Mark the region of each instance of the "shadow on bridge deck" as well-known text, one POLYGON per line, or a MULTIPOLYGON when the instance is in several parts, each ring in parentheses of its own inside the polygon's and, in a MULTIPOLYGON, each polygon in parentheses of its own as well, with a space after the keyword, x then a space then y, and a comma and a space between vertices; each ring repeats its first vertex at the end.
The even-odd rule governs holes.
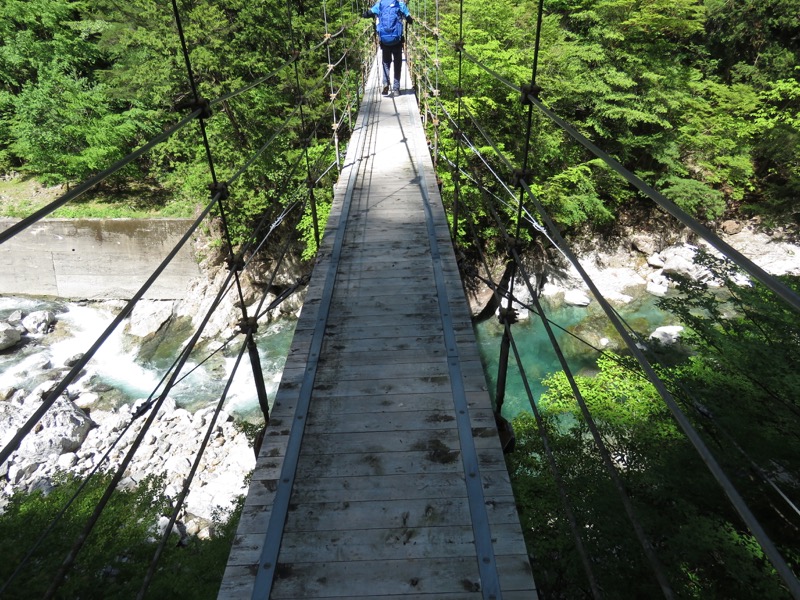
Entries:
POLYGON ((378 64, 375 64, 336 192, 334 206, 283 375, 219 596, 223 599, 236 598, 536 598, 536 594, 502 452, 428 150, 413 93, 408 91, 393 99, 379 96, 378 64))

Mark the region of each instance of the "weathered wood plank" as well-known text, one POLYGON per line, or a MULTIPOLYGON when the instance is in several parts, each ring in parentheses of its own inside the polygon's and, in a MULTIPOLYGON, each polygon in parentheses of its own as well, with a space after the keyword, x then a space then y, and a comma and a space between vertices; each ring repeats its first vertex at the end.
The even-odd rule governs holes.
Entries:
POLYGON ((422 378, 448 376, 448 367, 446 361, 439 359, 415 363, 404 362, 399 363, 389 362, 362 365, 353 363, 338 355, 329 355, 325 363, 320 365, 317 372, 316 382, 323 383, 332 381, 339 382, 360 380, 365 381, 395 379, 410 380, 422 378))
POLYGON ((349 598, 356 595, 363 595, 367 589, 375 596, 387 594, 403 594, 413 597, 421 597, 429 593, 447 593, 454 594, 481 590, 477 562, 474 556, 468 557, 411 559, 407 560, 332 561, 323 563, 293 563, 279 565, 280 576, 275 582, 271 598, 307 597, 349 598))
MULTIPOLYGON (((360 116, 354 149, 336 189, 331 215, 272 409, 272 419, 262 447, 219 597, 249 599, 276 495, 290 499, 270 598, 370 598, 483 599, 472 519, 473 510, 485 511, 505 599, 536 596, 482 369, 443 210, 437 204, 423 208, 419 175, 430 168, 418 116, 399 115, 402 97, 371 106, 370 126, 380 122, 381 135, 372 135, 360 116), (482 506, 469 503, 463 461, 472 451, 478 462, 482 506), (304 431, 293 487, 282 471, 289 438, 304 431), (323 292, 336 277, 319 354, 310 354, 320 321, 323 292), (370 175, 370 187, 355 183, 348 220, 340 214, 350 181, 350 168, 370 175), (431 209, 441 261, 432 261, 425 217, 431 209), (465 391, 467 427, 459 431, 453 389, 465 391), (294 414, 302 390, 311 394, 308 412, 300 416, 294 414), (333 266, 334 235, 342 233, 341 261, 333 266), (442 323, 452 324, 454 345, 447 348, 442 323), (446 292, 440 299, 433 273, 440 272, 446 292), (360 132, 371 136, 362 147, 360 132), (458 386, 449 378, 458 373, 458 386)), ((439 201, 434 179, 427 177, 425 193, 439 201)))
MULTIPOLYGON (((316 433, 305 440, 302 449, 302 455, 317 454, 331 454, 359 452, 364 453, 399 453, 423 451, 430 452, 435 459, 439 453, 448 454, 439 458, 439 460, 453 460, 450 454, 458 445, 458 434, 453 423, 449 423, 450 428, 441 428, 448 423, 433 422, 430 429, 421 429, 390 431, 380 431, 332 433, 316 433)), ((402 460, 401 456, 396 460, 402 460)))
POLYGON ((467 496, 463 473, 454 474, 450 473, 437 474, 387 475, 364 477, 330 478, 320 478, 298 481, 295 487, 296 501, 331 502, 351 501, 355 499, 362 501, 373 501, 391 499, 453 498, 467 496))

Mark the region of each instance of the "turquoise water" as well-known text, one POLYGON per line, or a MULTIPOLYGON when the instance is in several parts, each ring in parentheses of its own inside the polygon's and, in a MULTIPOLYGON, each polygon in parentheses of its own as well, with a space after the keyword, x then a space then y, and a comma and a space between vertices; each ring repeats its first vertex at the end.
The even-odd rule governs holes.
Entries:
MULTIPOLYGON (((545 390, 540 381, 550 375, 561 371, 561 367, 539 316, 531 312, 530 318, 511 326, 513 334, 535 402, 545 390)), ((541 302, 550 321, 599 347, 604 337, 610 348, 621 346, 621 342, 609 321, 595 301, 587 307, 555 306, 545 299, 541 302)), ((635 297, 634 302, 616 308, 624 320, 639 334, 645 338, 659 326, 677 324, 675 318, 655 307, 656 298, 642 290, 635 297)), ((493 400, 495 396, 502 328, 495 317, 474 326, 488 387, 493 400)), ((586 374, 595 369, 598 352, 587 346, 556 326, 552 325, 556 337, 569 366, 574 374, 586 374)), ((503 414, 507 418, 512 418, 521 412, 531 412, 531 406, 512 350, 510 354, 503 414)))
MULTIPOLYGON (((86 350, 113 317, 111 313, 95 307, 21 299, 0 299, 0 318, 7 317, 13 309, 28 311, 47 309, 57 311, 59 320, 69 324, 70 335, 60 336, 54 345, 44 348, 34 344, 0 355, 0 384, 10 387, 24 386, 25 361, 47 354, 55 366, 62 364, 65 358, 86 350)), ((167 365, 157 360, 149 363, 137 361, 134 351, 125 348, 117 333, 90 364, 87 375, 110 385, 123 395, 122 401, 128 402, 147 396, 156 385, 167 365)), ((531 318, 511 326, 535 400, 543 393, 541 379, 561 370, 539 317, 532 313, 531 318)), ((193 410, 217 401, 234 364, 235 345, 178 384, 172 394, 180 406, 193 410)), ((294 331, 295 321, 288 319, 274 322, 258 331, 257 343, 269 399, 274 398, 294 331)), ((544 300, 543 305, 550 320, 599 346, 604 337, 614 342, 615 333, 595 302, 586 307, 554 306, 544 300)), ((246 356, 236 375, 225 408, 240 418, 259 419, 260 414, 249 360, 246 356)), ((655 308, 655 298, 641 291, 633 302, 618 309, 626 321, 645 337, 660 325, 675 324, 675 319, 655 308)), ((498 368, 498 359, 502 329, 495 317, 476 326, 475 330, 489 390, 494 399, 498 368)), ((574 373, 586 373, 595 368, 598 353, 554 326, 555 334, 574 373)), ((509 418, 531 407, 512 353, 510 357, 506 397, 502 414, 509 418)), ((39 340, 44 344, 53 334, 39 340)), ((196 364, 190 361, 189 369, 196 364)))

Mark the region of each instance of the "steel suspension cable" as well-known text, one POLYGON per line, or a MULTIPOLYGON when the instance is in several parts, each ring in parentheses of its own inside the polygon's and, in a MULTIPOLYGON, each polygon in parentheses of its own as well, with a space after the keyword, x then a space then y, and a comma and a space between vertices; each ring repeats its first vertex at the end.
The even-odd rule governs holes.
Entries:
MULTIPOLYGON (((333 77, 330 77, 330 93, 333 110, 333 136, 335 148, 337 169, 340 168, 339 163, 339 147, 338 132, 335 103, 334 100, 336 96, 334 92, 334 82, 333 77)), ((326 38, 326 44, 325 44, 328 62, 328 69, 330 73, 334 66, 331 60, 331 52, 328 34, 328 20, 326 0, 323 0, 322 6, 324 26, 326 38)), ((345 60, 343 56, 341 60, 345 60)))
MULTIPOLYGON (((498 363, 497 390, 496 395, 498 412, 502 410, 505 396, 510 342, 510 325, 516 321, 516 316, 513 312, 512 302, 509 298, 502 320, 504 326, 498 363)), ((513 249, 520 246, 524 191, 521 185, 527 171, 530 151, 530 144, 532 129, 532 107, 529 106, 527 116, 525 140, 523 153, 522 168, 518 175, 519 197, 513 240, 506 240, 507 245, 513 249)), ((543 0, 539 0, 537 27, 535 36, 534 59, 532 79, 536 79, 537 71, 543 0)), ((512 262, 510 270, 509 283, 509 290, 513 290, 517 273, 516 262, 512 262)))
POLYGON ((459 127, 455 132, 456 144, 456 160, 457 170, 452 174, 454 186, 452 238, 454 245, 458 247, 459 229, 459 206, 461 201, 459 171, 461 148, 461 113, 463 102, 463 61, 462 54, 464 50, 465 41, 463 35, 464 13, 464 0, 459 0, 459 40, 454 46, 458 55, 458 67, 457 86, 454 91, 457 98, 457 120, 459 127))
MULTIPOLYGON (((115 439, 78 488, 52 520, 17 566, 14 572, 0 589, 1 595, 18 575, 60 520, 88 483, 98 472, 116 446, 136 421, 140 417, 152 408, 154 399, 159 389, 176 367, 187 349, 184 349, 165 373, 148 398, 135 412, 128 423, 119 433, 115 439)), ((275 298, 259 317, 276 308, 285 298, 307 282, 307 277, 302 279, 275 298)), ((240 334, 236 333, 232 335, 207 357, 182 376, 175 380, 173 387, 185 379, 205 362, 222 350, 234 339, 240 334)), ((279 260, 265 289, 270 289, 278 270, 281 261, 285 255, 290 239, 286 244, 279 260)), ((285 213, 273 225, 260 243, 259 247, 263 244, 291 209, 290 206, 285 213)), ((223 286, 222 298, 230 291, 230 285, 223 286)), ((263 306, 267 295, 263 295, 258 307, 259 312, 263 306)))
MULTIPOLYGON (((303 154, 305 158, 308 175, 310 181, 311 176, 310 163, 308 156, 308 147, 311 142, 310 138, 306 137, 306 129, 305 112, 303 108, 304 101, 304 97, 299 97, 298 102, 300 111, 301 125, 303 137, 303 154)), ((320 237, 319 226, 317 216, 317 210, 313 187, 309 181, 308 190, 311 202, 310 203, 315 242, 319 247, 320 237)), ((292 13, 291 0, 287 0, 286 4, 291 48, 293 52, 297 52, 296 34, 294 29, 292 13)), ((294 69, 295 81, 298 93, 302 90, 300 83, 299 70, 297 62, 294 62, 294 69)))
MULTIPOLYGON (((148 410, 151 405, 150 402, 155 394, 155 390, 136 411, 118 434, 107 450, 95 464, 91 471, 86 476, 76 490, 62 507, 55 515, 24 556, 17 565, 14 571, 0 588, 0 597, 6 591, 9 585, 13 582, 30 560, 35 552, 50 534, 66 513, 69 508, 77 499, 93 477, 97 474, 114 449, 134 424, 138 418, 148 410)), ((174 367, 177 362, 177 358, 156 385, 156 390, 160 387, 174 367)))
MULTIPOLYGON (((602 599, 602 594, 596 581, 589 557, 582 539, 569 494, 552 450, 546 425, 535 401, 524 367, 520 354, 510 328, 510 324, 506 321, 503 325, 510 340, 510 345, 513 350, 516 362, 530 406, 537 424, 537 431, 541 440, 548 466, 554 479, 562 506, 566 514, 572 536, 593 596, 597 600, 602 599)), ((491 284, 491 288, 494 295, 498 296, 500 287, 491 279, 491 272, 484 253, 480 247, 479 237, 470 213, 466 218, 483 267, 491 284)))
MULTIPOLYGON (((203 320, 181 355, 176 368, 170 377, 162 393, 154 404, 151 412, 131 446, 125 457, 118 467, 102 498, 99 502, 52 581, 50 586, 45 595, 46 600, 52 598, 55 594, 73 565, 77 556, 106 506, 129 464, 160 409, 174 385, 179 374, 189 357, 190 352, 194 348, 211 316, 218 306, 222 296, 221 289, 212 303, 203 320)), ((209 211, 219 200, 219 190, 212 199, 207 208, 209 211)), ((222 285, 225 286, 232 276, 229 271, 228 280, 222 285)))
MULTIPOLYGON (((521 87, 509 81, 462 48, 460 42, 454 42, 441 38, 459 53, 459 60, 463 56, 511 90, 525 95, 526 99, 551 121, 559 127, 642 193, 675 218, 694 232, 781 298, 795 310, 800 312, 800 296, 777 279, 769 274, 720 238, 652 187, 631 172, 615 159, 602 150, 567 122, 544 105, 538 97, 538 86, 535 90, 528 86, 521 87)), ((424 23, 420 25, 431 31, 424 23)))
POLYGON ((785 560, 720 466, 691 423, 675 401, 641 350, 634 342, 606 299, 602 295, 583 267, 568 246, 544 208, 528 186, 527 182, 522 181, 524 188, 554 238, 568 256, 570 261, 582 278, 623 340, 626 346, 642 367, 648 378, 659 393, 681 428, 744 522, 758 541, 768 558, 795 598, 800 599, 800 582, 788 566, 785 560))
POLYGON ((600 159, 632 185, 679 221, 690 229, 777 295, 798 312, 800 312, 800 296, 792 290, 721 239, 659 192, 647 184, 628 170, 619 162, 594 144, 576 129, 545 106, 538 98, 531 94, 527 94, 527 99, 546 116, 560 127, 574 139, 600 159))
MULTIPOLYGON (((721 471, 713 458, 707 450, 702 450, 702 442, 691 427, 691 425, 685 418, 667 391, 661 383, 657 384, 653 383, 664 398, 664 393, 666 393, 665 401, 681 427, 696 449, 717 480, 748 527, 762 546, 773 565, 779 573, 781 577, 791 590, 794 597, 798 597, 798 586, 797 579, 788 567, 782 557, 744 503, 738 493, 733 487, 721 471), (701 446, 700 450, 697 446, 701 446)), ((574 255, 570 258, 571 253, 552 222, 548 216, 546 223, 558 242, 556 245, 570 260, 574 265, 577 260, 574 255)), ((503 83, 509 87, 518 91, 523 91, 503 79, 493 71, 480 64, 467 53, 463 52, 464 56, 472 60, 479 66, 497 78, 503 83)), ((623 335, 623 339, 628 347, 634 346, 633 354, 639 360, 640 364, 644 358, 639 350, 635 346, 629 336, 623 335)), ((610 311, 611 307, 602 299, 593 284, 589 287, 598 299, 605 311, 610 311)), ((784 288, 783 284, 776 281, 774 285, 769 285, 759 277, 755 277, 771 289, 777 293, 780 288, 784 288)), ((540 108, 541 111, 544 108, 530 92, 535 90, 527 90, 528 101, 540 108)), ((784 300, 788 300, 791 305, 796 305, 790 298, 795 295, 790 289, 787 293, 778 293, 784 300)), ((648 363, 647 367, 643 367, 647 375, 648 379, 658 379, 657 375, 652 371, 648 363)), ((534 197, 526 182, 523 182, 523 187, 529 197, 534 197)), ((612 317, 609 318, 618 330, 623 327, 612 317)), ((581 267, 579 272, 585 281, 588 277, 581 267)), ((573 129, 570 133, 573 137, 583 137, 573 129)), ((539 213, 543 215, 543 209, 539 203, 535 201, 539 213)), ((560 126, 565 129, 566 122, 562 121, 554 121, 560 126)), ((724 254, 727 254, 718 246, 725 243, 720 241, 715 247, 724 254)), ((550 116, 552 120, 558 119, 552 113, 548 114, 543 110, 546 116, 550 116)), ((640 181, 638 186, 642 192, 642 187, 647 185, 640 181)), ((585 146, 592 143, 587 140, 581 142, 585 146)), ((750 269, 751 274, 757 273, 759 269, 750 269)), ((452 46, 458 50, 457 44, 448 42, 452 46)), ((764 279, 772 279, 768 274, 764 279)), ((730 254, 738 255, 735 250, 730 254)), ((602 158, 597 152, 594 153, 602 158)), ((629 176, 635 178, 635 176, 631 175, 629 176)))
MULTIPOLYGON (((760 543, 763 541, 767 544, 765 551, 772 561, 776 561, 780 565, 782 561, 785 567, 785 562, 761 527, 752 515, 749 510, 738 495, 735 489, 733 489, 729 481, 727 484, 721 483, 723 489, 731 500, 738 512, 760 543), (738 497, 738 501, 733 501, 731 496, 738 497), (756 535, 757 531, 760 534, 756 535)), ((613 309, 605 300, 593 284, 589 285, 587 280, 588 276, 582 268, 576 265, 577 259, 571 252, 563 239, 555 228, 555 226, 548 217, 544 220, 547 222, 549 230, 553 233, 554 238, 556 242, 556 246, 569 260, 576 268, 589 286, 595 296, 603 307, 608 316, 609 312, 616 313, 613 309)), ((641 353, 629 336, 621 334, 626 330, 618 320, 615 327, 626 342, 626 346, 630 349, 634 356, 641 353), (635 348, 635 352, 631 347, 635 348)), ((539 213, 545 218, 544 208, 535 199, 532 193, 525 182, 524 187, 529 197, 533 198, 539 213)), ((779 572, 784 580, 786 581, 787 576, 793 576, 788 568, 778 569, 774 562, 773 564, 779 572)), ((655 387, 664 398, 664 393, 669 394, 665 387, 661 383, 655 387)), ((654 377, 660 382, 655 372, 648 373, 646 368, 647 377, 655 386, 655 382, 651 379, 654 377)), ((686 434, 685 425, 691 426, 687 421, 683 423, 681 421, 685 419, 676 418, 686 434)), ((698 440, 702 445, 702 441, 698 438, 692 440, 692 436, 687 435, 696 447, 698 440)), ((719 473, 718 470, 712 468, 712 472, 720 483, 719 473)), ((665 397, 665 401, 672 412, 673 408, 665 397)), ((706 458, 702 452, 701 457, 707 465, 706 458)), ((616 319, 609 315, 612 325, 616 319)), ((675 404, 674 408, 680 413, 680 409, 675 404)), ((723 472, 722 477, 727 480, 723 472)), ((673 410, 673 415, 676 413, 673 410)), ((644 359, 643 354, 641 358, 644 359)), ((529 282, 525 282, 529 285, 529 282)), ((637 356, 637 360, 640 358, 637 356)))
POLYGON ((160 541, 155 552, 136 598, 139 600, 143 600, 155 574, 156 568, 182 508, 192 482, 202 460, 204 453, 233 382, 234 378, 248 345, 243 343, 239 351, 226 384, 206 429, 205 435, 195 455, 195 459, 183 483, 182 489, 175 501, 175 505, 160 541))
MULTIPOLYGON (((248 323, 247 308, 239 274, 242 266, 237 262, 225 209, 223 202, 229 195, 227 185, 221 186, 218 181, 205 123, 205 117, 210 115, 201 114, 198 121, 212 182, 210 187, 212 191, 220 190, 217 196, 217 206, 222 226, 223 235, 228 251, 228 267, 232 273, 239 299, 239 304, 242 315, 242 323, 248 323)), ((187 73, 195 104, 201 106, 204 102, 199 97, 188 49, 183 30, 181 16, 177 6, 177 0, 172 0, 173 11, 187 73)), ((268 403, 263 383, 263 376, 257 352, 250 352, 252 368, 261 407, 267 407, 268 403)), ((265 412, 264 417, 265 421, 269 421, 269 415, 265 412)))
POLYGON ((36 424, 68 386, 81 372, 97 351, 121 322, 130 314, 134 306, 142 297, 166 268, 213 208, 217 200, 215 196, 195 220, 183 236, 142 286, 126 304, 117 316, 98 338, 95 342, 80 358, 62 380, 48 395, 37 409, 21 427, 13 437, 0 452, 0 464, 6 461, 9 457, 19 446, 23 438, 28 435, 36 424))
MULTIPOLYGON (((638 541, 643 550, 665 598, 670 599, 675 597, 661 562, 637 515, 632 503, 600 432, 578 386, 571 369, 552 330, 538 299, 538 295, 532 288, 530 281, 515 245, 505 226, 493 206, 489 203, 488 207, 504 238, 515 263, 522 274, 522 278, 532 298, 543 323, 551 345, 567 380, 589 430, 604 466, 615 488, 638 541)), ((522 178, 523 186, 527 186, 522 178)))
MULTIPOLYGON (((199 223, 203 220, 215 203, 219 203, 221 199, 221 194, 218 190, 211 202, 196 221, 194 226, 188 231, 184 238, 178 246, 176 246, 175 252, 177 251, 194 231, 199 223)), ((120 314, 115 322, 106 330, 106 334, 110 334, 110 333, 118 324, 132 309, 133 304, 138 300, 147 288, 152 281, 147 281, 149 282, 144 286, 140 292, 129 304, 120 314)), ((99 339, 97 344, 88 352, 84 354, 84 361, 76 365, 74 371, 76 372, 80 370, 86 363, 105 340, 105 336, 101 336, 101 339, 99 339)), ((198 108, 188 117, 184 120, 183 124, 188 123, 192 119, 200 115, 202 110, 198 108)), ((141 155, 146 149, 148 149, 163 138, 163 134, 162 137, 157 139, 152 142, 147 146, 141 149, 134 157, 141 155)), ((52 401, 48 404, 52 405, 52 403, 60 394, 62 390, 57 389, 53 391, 52 397, 52 401)), ((10 445, 3 449, 7 456, 9 454, 16 448, 11 448, 12 444, 8 444, 10 445)), ((171 259, 174 255, 173 252, 162 264, 162 269, 171 259)), ((153 281, 160 273, 160 269, 155 272, 151 278, 153 281)), ((188 358, 189 350, 188 346, 184 355, 182 355, 184 358, 183 362, 185 362, 185 358, 188 358)), ((207 143, 207 136, 205 139, 207 152, 209 153, 209 160, 210 158, 210 150, 207 143)), ((164 390, 161 400, 162 402, 169 390, 170 389, 164 390)), ((276 299, 269 307, 275 306, 281 299, 276 299)), ((65 573, 69 568, 67 564, 61 566, 65 573), (67 568, 63 569, 65 567, 67 568)), ((173 377, 170 383, 169 388, 176 382, 175 377, 173 377)), ((23 429, 25 429, 25 426, 18 432, 18 437, 21 433, 23 438, 24 436, 23 429)), ((134 415, 134 420, 143 412, 137 411, 137 415, 134 415)), ((213 174, 213 162, 209 162, 212 170, 212 176, 213 174)), ((232 179, 235 179, 240 174, 244 171, 242 170, 232 179)), ((167 135, 171 132, 165 132, 164 136, 167 135)), ((263 304, 264 300, 263 298, 260 306, 264 305, 263 304)), ((59 584, 55 583, 55 588, 57 588, 59 584)), ((148 425, 146 424, 144 429, 146 429, 148 425)), ((115 483, 111 487, 113 490, 115 483)), ((133 453, 129 454, 132 458, 133 453)), ((100 512, 102 512, 102 508, 100 508, 100 512)), ((175 374, 176 376, 178 371, 176 371, 175 374)), ((175 129, 178 129, 177 125, 175 129)), ((70 381, 73 378, 69 378, 70 381)), ((69 558, 68 560, 65 562, 69 562, 69 558)), ((153 422, 151 420, 149 423, 153 422)), ((188 62, 188 56, 187 59, 188 62)), ((47 404, 47 402, 44 403, 47 404)))
MULTIPOLYGON (((192 112, 160 134, 154 137, 139 148, 114 163, 106 169, 92 176, 53 201, 9 227, 0 234, 0 245, 64 205, 78 197, 137 159, 184 127, 205 112, 205 107, 195 107, 192 112)), ((287 59, 283 64, 270 73, 235 91, 219 97, 208 103, 209 108, 236 97, 270 80, 286 67, 323 45, 326 41, 319 44, 287 59)), ((344 26, 337 32, 330 35, 331 38, 338 37, 351 23, 344 26)))

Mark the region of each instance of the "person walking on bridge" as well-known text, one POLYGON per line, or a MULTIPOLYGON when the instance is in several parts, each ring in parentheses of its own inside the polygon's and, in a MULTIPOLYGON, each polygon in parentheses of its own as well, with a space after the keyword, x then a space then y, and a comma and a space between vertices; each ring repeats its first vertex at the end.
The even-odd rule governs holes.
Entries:
POLYGON ((384 86, 382 92, 385 96, 400 95, 400 79, 402 67, 402 51, 404 42, 403 23, 412 24, 413 20, 406 4, 401 0, 378 0, 371 8, 364 11, 362 15, 365 18, 377 18, 376 30, 379 39, 382 56, 384 86), (390 81, 390 69, 393 62, 393 77, 390 81))

